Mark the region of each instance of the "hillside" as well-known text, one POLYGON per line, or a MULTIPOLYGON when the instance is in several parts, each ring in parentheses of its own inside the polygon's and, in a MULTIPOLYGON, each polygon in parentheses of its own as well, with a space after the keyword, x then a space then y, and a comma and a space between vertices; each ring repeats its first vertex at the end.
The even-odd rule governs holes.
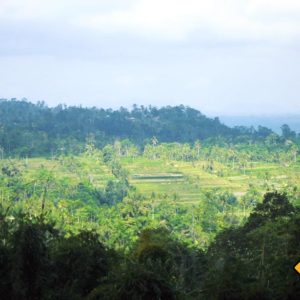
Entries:
POLYGON ((61 105, 51 108, 42 103, 34 104, 26 101, 10 100, 1 99, 0 104, 0 144, 6 157, 13 155, 32 156, 58 154, 62 152, 81 153, 87 140, 94 139, 96 147, 102 147, 108 143, 116 140, 127 139, 141 147, 155 136, 159 142, 182 142, 192 143, 197 140, 206 141, 232 142, 249 141, 258 141, 273 133, 269 128, 261 127, 256 130, 244 127, 229 128, 220 122, 218 118, 211 119, 194 109, 182 105, 173 107, 169 106, 160 108, 152 107, 134 106, 131 111, 124 108, 118 110, 95 108, 87 108, 61 105))
POLYGON ((0 292, 8 299, 85 299, 89 300, 108 299, 184 299, 299 299, 298 282, 293 267, 299 258, 299 218, 300 190, 299 137, 286 125, 281 136, 262 126, 256 130, 245 127, 231 129, 220 123, 218 119, 209 119, 196 110, 187 107, 143 108, 134 107, 131 111, 59 106, 52 109, 41 103, 37 105, 23 101, 1 101, 0 206, 0 292))
MULTIPOLYGON (((63 156, 47 158, 0 159, 0 166, 0 222, 0 268, 0 292, 9 299, 116 299, 180 299, 184 300, 203 299, 299 299, 298 278, 292 267, 299 258, 299 195, 300 169, 299 160, 287 156, 276 162, 267 162, 274 157, 267 155, 259 160, 254 160, 256 153, 252 147, 252 158, 244 166, 243 151, 237 149, 235 160, 223 160, 221 154, 215 161, 212 154, 207 158, 207 149, 202 148, 198 158, 190 161, 169 159, 166 151, 164 156, 153 158, 145 146, 145 152, 141 156, 122 155, 122 151, 109 145, 101 151, 88 145, 87 149, 81 156, 63 156), (259 271, 263 255, 263 268, 269 270, 264 277, 259 271), (239 269, 240 275, 235 277, 239 269)), ((233 149, 223 149, 225 154, 233 149)))

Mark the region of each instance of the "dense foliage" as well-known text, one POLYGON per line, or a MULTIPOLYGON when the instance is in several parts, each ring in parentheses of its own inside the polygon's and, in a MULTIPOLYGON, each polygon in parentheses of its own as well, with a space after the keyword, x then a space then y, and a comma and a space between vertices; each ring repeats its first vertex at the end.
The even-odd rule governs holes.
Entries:
POLYGON ((36 217, 1 207, 0 216, 0 294, 6 299, 30 300, 39 299, 85 299, 89 300, 104 299, 217 299, 300 299, 300 278, 292 268, 300 256, 300 211, 290 204, 286 195, 274 192, 266 194, 262 203, 258 205, 243 226, 228 229, 217 235, 215 240, 207 250, 203 251, 193 247, 189 247, 174 237, 170 231, 161 227, 141 231, 138 240, 130 246, 130 250, 127 254, 106 248, 101 241, 101 236, 93 230, 82 229, 77 235, 64 230, 58 230, 44 212, 36 217))
POLYGON ((118 110, 91 108, 59 106, 51 108, 40 102, 36 105, 26 101, 9 100, 1 99, 0 104, 0 135, 1 155, 6 157, 18 155, 23 156, 52 155, 66 153, 79 153, 83 151, 87 140, 93 139, 98 148, 112 142, 117 139, 128 139, 141 147, 154 136, 161 142, 183 142, 192 143, 197 139, 221 143, 226 142, 247 142, 251 141, 258 142, 268 138, 270 143, 278 143, 288 139, 296 140, 297 136, 287 125, 283 125, 283 134, 281 138, 267 128, 259 126, 257 130, 253 128, 237 127, 233 129, 221 124, 218 118, 212 119, 208 118, 195 109, 183 106, 157 108, 153 107, 134 106, 131 111, 124 108, 118 110))

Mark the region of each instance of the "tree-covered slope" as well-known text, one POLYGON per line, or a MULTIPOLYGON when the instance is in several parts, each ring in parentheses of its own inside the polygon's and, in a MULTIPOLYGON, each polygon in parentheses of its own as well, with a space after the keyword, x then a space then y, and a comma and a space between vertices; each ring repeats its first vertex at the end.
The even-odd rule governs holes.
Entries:
POLYGON ((71 150, 77 152, 81 151, 87 139, 92 136, 95 140, 97 146, 101 146, 116 139, 123 139, 127 138, 140 145, 154 136, 161 142, 193 142, 198 139, 203 140, 220 137, 228 140, 246 133, 239 129, 232 129, 220 123, 218 118, 212 119, 208 118, 195 109, 183 106, 157 108, 153 107, 134 106, 131 111, 122 108, 118 110, 91 108, 59 106, 51 108, 42 103, 34 104, 26 101, 10 100, 1 99, 0 104, 0 145, 6 155, 36 155, 47 154, 61 150, 71 150))

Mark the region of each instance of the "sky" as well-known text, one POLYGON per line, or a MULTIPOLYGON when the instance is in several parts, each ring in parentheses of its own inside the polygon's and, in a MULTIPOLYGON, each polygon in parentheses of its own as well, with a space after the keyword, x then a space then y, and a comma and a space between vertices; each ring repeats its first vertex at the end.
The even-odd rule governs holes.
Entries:
POLYGON ((0 0, 0 98, 26 98, 32 102, 44 101, 51 106, 59 104, 91 106, 109 108, 130 107, 134 104, 159 106, 184 104, 195 108, 208 115, 259 115, 300 114, 300 0, 97 0, 0 0))

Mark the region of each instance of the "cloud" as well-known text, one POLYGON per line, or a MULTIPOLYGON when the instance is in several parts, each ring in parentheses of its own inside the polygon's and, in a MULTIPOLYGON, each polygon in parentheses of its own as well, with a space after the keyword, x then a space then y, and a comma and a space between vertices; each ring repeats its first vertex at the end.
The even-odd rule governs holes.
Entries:
POLYGON ((141 0, 133 3, 126 9, 116 10, 106 13, 93 13, 86 15, 82 15, 74 22, 78 25, 104 32, 117 32, 130 33, 149 38, 155 38, 175 40, 185 40, 198 31, 207 32, 216 38, 219 37, 231 39, 243 39, 247 38, 252 39, 282 40, 284 41, 292 39, 298 36, 300 32, 300 6, 298 1, 286 0, 279 1, 259 0, 244 1, 236 0, 223 1, 179 0, 141 0), (290 20, 289 15, 298 17, 290 20), (283 13, 285 17, 280 17, 283 13))
POLYGON ((148 39, 171 41, 179 41, 186 40, 194 36, 197 32, 204 35, 209 35, 215 38, 226 38, 230 40, 243 39, 288 42, 300 36, 300 1, 296 0, 209 0, 99 0, 42 0, 0 0, 0 18, 3 20, 21 22, 50 22, 66 27, 82 28, 106 34, 118 33, 138 36, 148 39))
POLYGON ((103 106, 126 106, 131 103, 162 105, 184 103, 215 114, 227 112, 246 112, 300 110, 299 91, 300 61, 299 57, 300 17, 300 1, 284 0, 90 0, 0 0, 0 64, 1 68, 0 81, 1 97, 26 97, 30 99, 43 99, 51 104, 61 102, 103 106))

